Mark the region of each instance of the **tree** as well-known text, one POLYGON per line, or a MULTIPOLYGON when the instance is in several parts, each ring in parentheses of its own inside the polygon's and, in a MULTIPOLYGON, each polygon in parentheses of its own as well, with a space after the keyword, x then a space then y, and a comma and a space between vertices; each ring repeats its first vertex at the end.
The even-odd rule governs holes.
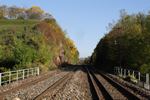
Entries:
POLYGON ((50 19, 54 19, 52 15, 48 13, 44 13, 46 14, 43 14, 42 19, 48 19, 46 20, 50 19))
POLYGON ((8 8, 8 12, 9 14, 8 15, 10 19, 16 19, 17 18, 18 10, 17 12, 18 8, 15 6, 10 7, 8 8))
POLYGON ((48 13, 45 13, 41 8, 37 6, 33 6, 30 8, 23 8, 15 6, 12 6, 8 7, 4 5, 0 6, 0 19, 5 19, 3 18, 12 19, 38 19, 42 20, 47 19, 54 19, 52 15, 48 13))
POLYGON ((121 16, 117 23, 114 25, 108 34, 105 35, 100 41, 95 49, 93 54, 92 57, 92 62, 99 68, 107 70, 112 71, 113 67, 116 66, 129 67, 127 68, 139 70, 143 72, 150 72, 150 66, 149 68, 150 62, 149 64, 150 58, 150 39, 149 41, 150 33, 150 29, 149 31, 150 25, 150 16, 142 13, 134 14, 131 15, 127 14, 124 10, 121 12, 121 16))
POLYGON ((2 19, 6 17, 7 15, 7 6, 3 5, 4 6, 0 6, 0 19, 2 19))
POLYGON ((32 6, 32 7, 26 10, 27 15, 29 19, 41 19, 42 16, 44 12, 40 7, 36 6, 32 6))

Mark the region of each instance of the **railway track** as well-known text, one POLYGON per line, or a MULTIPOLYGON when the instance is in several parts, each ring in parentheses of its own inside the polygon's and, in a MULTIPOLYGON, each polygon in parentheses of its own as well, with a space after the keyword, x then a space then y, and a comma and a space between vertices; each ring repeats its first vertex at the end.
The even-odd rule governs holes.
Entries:
MULTIPOLYGON (((68 70, 67 72, 61 72, 55 73, 55 74, 51 82, 51 78, 49 81, 49 74, 42 76, 36 80, 31 81, 21 85, 13 89, 11 89, 2 93, 0 93, 0 99, 5 99, 6 95, 14 92, 17 93, 19 93, 16 91, 19 91, 28 87, 26 90, 21 92, 28 98, 22 100, 30 99, 35 100, 45 100, 54 99, 58 96, 59 97, 63 96, 58 94, 59 93, 61 93, 68 83, 69 83, 73 76, 76 71, 80 69, 76 68, 73 68, 75 69, 68 70), (44 81, 45 79, 47 81, 44 81), (44 82, 40 83, 42 81, 44 82), (57 77, 60 76, 62 77, 57 77), (29 88, 32 87, 31 89, 29 88), (37 85, 37 89, 36 87, 37 85), (55 79, 56 78, 58 79, 55 79), (39 84, 38 83, 39 81, 39 84)), ((87 73, 88 81, 86 82, 91 86, 87 87, 91 92, 93 100, 117 100, 115 99, 124 100, 138 100, 142 99, 143 100, 143 98, 141 98, 141 96, 135 94, 121 84, 115 81, 108 75, 106 73, 100 72, 91 67, 84 67, 82 71, 87 73)), ((148 99, 146 98, 144 98, 144 100, 148 99)), ((67 92, 66 90, 65 92, 67 92)), ((22 97, 24 97, 23 95, 22 97)), ((13 99, 13 96, 12 97, 13 99)), ((10 98, 11 100, 11 97, 10 98)))
MULTIPOLYGON (((101 72, 98 73, 113 86, 119 91, 128 99, 138 100, 143 99, 138 95, 133 93, 127 89, 122 85, 112 79, 108 76, 101 72)), ((145 97, 145 99, 146 99, 146 98, 145 97)))
POLYGON ((123 85, 125 87, 133 92, 138 95, 140 95, 144 98, 142 99, 150 99, 150 91, 144 89, 133 84, 131 84, 119 78, 114 75, 110 74, 108 74, 109 77, 113 79, 113 80, 118 82, 118 83, 123 85))
POLYGON ((93 100, 97 100, 100 99, 98 100, 103 99, 107 99, 112 100, 112 98, 105 88, 99 81, 96 77, 92 72, 93 71, 90 71, 87 67, 86 69, 89 81, 90 87, 92 91, 90 92, 92 92, 92 96, 93 100))
POLYGON ((55 76, 51 77, 49 76, 53 75, 53 73, 46 74, 42 76, 41 76, 38 78, 28 82, 21 84, 20 84, 17 86, 13 88, 0 93, 0 100, 4 100, 16 98, 20 98, 24 100, 29 99, 40 100, 44 98, 46 96, 46 97, 49 96, 49 99, 51 95, 51 99, 53 96, 54 98, 57 93, 56 91, 57 91, 63 87, 67 82, 68 81, 70 80, 77 68, 73 68, 67 72, 68 69, 62 69, 65 71, 58 71, 54 72, 54 75, 55 76), (41 84, 45 84, 47 86, 42 86, 41 84), (49 95, 46 95, 44 94, 46 93, 49 95), (36 87, 36 85, 38 86, 40 87, 36 87), (31 89, 29 88, 27 87, 31 87, 31 89), (40 88, 43 87, 42 89, 40 88), (52 93, 53 90, 53 95, 52 93), (56 76, 56 80, 55 78, 56 76), (54 92, 55 90, 55 94, 54 92), (57 77, 58 76, 60 77, 57 77))
POLYGON ((134 94, 129 91, 121 85, 114 81, 106 75, 103 73, 98 72, 95 70, 91 68, 86 67, 86 69, 89 81, 90 87, 90 88, 92 95, 93 100, 111 100, 115 99, 128 100, 126 99, 140 100, 141 98, 134 94))
MULTIPOLYGON (((14 88, 8 90, 1 93, 0 94, 0 98, 2 99, 3 98, 8 94, 12 92, 15 92, 20 89, 27 88, 25 87, 30 86, 42 81, 48 79, 50 75, 51 74, 48 74, 44 75, 38 79, 30 81, 26 83, 24 83, 14 88)), ((57 75, 59 72, 56 72, 57 75)))
POLYGON ((54 98, 57 93, 57 91, 58 91, 72 78, 73 74, 74 73, 68 73, 60 79, 50 86, 44 91, 38 95, 34 98, 32 99, 36 100, 47 99, 45 100, 52 98, 54 98))

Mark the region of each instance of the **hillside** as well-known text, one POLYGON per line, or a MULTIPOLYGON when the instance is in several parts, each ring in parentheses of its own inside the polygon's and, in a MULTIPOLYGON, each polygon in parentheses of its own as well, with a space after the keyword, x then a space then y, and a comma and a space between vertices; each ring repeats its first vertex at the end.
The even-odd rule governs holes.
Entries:
POLYGON ((54 18, 47 18, 49 19, 44 19, 40 20, 36 19, 0 19, 0 72, 4 71, 24 68, 35 67, 39 66, 42 70, 43 71, 47 71, 51 69, 56 68, 60 65, 64 63, 67 63, 74 64, 78 62, 78 52, 72 40, 68 37, 66 35, 59 26, 54 18))
POLYGON ((19 31, 23 31, 24 27, 29 26, 27 27, 32 27, 38 23, 39 22, 41 21, 37 20, 32 20, 30 19, 26 20, 16 19, 18 20, 14 19, 7 20, 5 19, 0 19, 0 31, 9 29, 13 29, 19 31))
POLYGON ((108 33, 100 40, 92 55, 92 63, 99 68, 102 69, 109 71, 113 71, 113 68, 116 66, 120 66, 124 68, 132 69, 137 70, 143 73, 149 73, 150 71, 150 62, 149 64, 150 58, 150 43, 149 39, 150 35, 150 15, 148 14, 141 13, 129 15, 127 12, 123 11, 122 12, 120 16, 122 17, 114 24, 112 24, 112 27, 108 33))

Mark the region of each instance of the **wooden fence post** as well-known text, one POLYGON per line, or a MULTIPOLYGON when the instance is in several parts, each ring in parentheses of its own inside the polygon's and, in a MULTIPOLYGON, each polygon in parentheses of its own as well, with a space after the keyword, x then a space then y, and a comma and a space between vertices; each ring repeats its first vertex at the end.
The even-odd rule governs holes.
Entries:
POLYGON ((28 70, 27 74, 28 72, 27 77, 29 77, 29 73, 30 75, 29 70, 28 68, 28 70))
POLYGON ((147 72, 146 77, 146 83, 149 83, 149 74, 147 72))
POLYGON ((147 73, 146 76, 146 83, 148 87, 149 90, 149 81, 150 83, 149 77, 149 73, 147 73))
POLYGON ((134 69, 132 74, 134 77, 135 72, 134 74, 134 69))
POLYGON ((130 70, 128 70, 128 76, 130 76, 130 70))
POLYGON ((36 68, 34 68, 34 75, 36 75, 36 68))
POLYGON ((32 69, 32 77, 33 75, 33 70, 35 69, 32 69))
POLYGON ((140 72, 138 72, 138 79, 140 82, 140 72))
POLYGON ((39 75, 39 66, 37 69, 37 75, 39 75))
POLYGON ((120 68, 118 66, 118 75, 120 75, 120 68))
POLYGON ((23 68, 23 80, 25 77, 25 72, 23 68))
POLYGON ((149 73, 147 73, 146 76, 146 81, 144 85, 144 88, 149 89, 150 89, 150 85, 149 80, 150 82, 149 77, 149 73))
POLYGON ((18 82, 18 69, 17 71, 16 79, 18 82))
POLYGON ((122 73, 123 69, 121 67, 121 77, 123 77, 123 71, 122 73))
POLYGON ((126 78, 126 69, 124 69, 124 78, 126 78))
POLYGON ((9 83, 11 83, 11 70, 9 73, 9 83))

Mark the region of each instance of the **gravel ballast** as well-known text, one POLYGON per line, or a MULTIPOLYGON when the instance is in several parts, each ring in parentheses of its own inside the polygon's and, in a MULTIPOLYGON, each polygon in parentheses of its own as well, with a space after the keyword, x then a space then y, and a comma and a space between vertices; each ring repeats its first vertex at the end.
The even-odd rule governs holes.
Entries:
POLYGON ((13 100, 12 99, 17 97, 21 99, 22 100, 27 100, 32 99, 36 96, 42 92, 56 81, 58 80, 66 74, 67 74, 67 72, 63 72, 57 73, 53 72, 53 74, 48 74, 49 76, 50 77, 46 79, 41 81, 34 84, 32 84, 24 88, 21 88, 15 91, 16 92, 10 92, 6 94, 8 95, 3 96, 3 99, 9 100, 13 100))
POLYGON ((89 88, 89 84, 87 80, 88 80, 87 77, 86 73, 81 70, 79 70, 75 72, 71 80, 69 81, 68 82, 61 90, 62 91, 58 91, 57 94, 58 95, 56 95, 51 99, 58 100, 92 100, 91 95, 89 88))

